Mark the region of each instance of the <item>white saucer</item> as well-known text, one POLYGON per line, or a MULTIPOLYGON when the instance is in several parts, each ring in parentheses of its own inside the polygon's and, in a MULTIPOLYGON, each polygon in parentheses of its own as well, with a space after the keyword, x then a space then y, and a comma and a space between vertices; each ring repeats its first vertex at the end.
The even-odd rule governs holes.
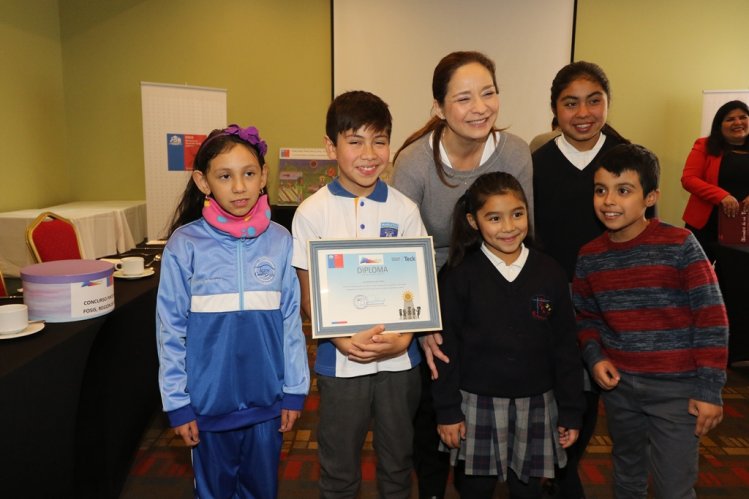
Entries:
POLYGON ((156 271, 151 267, 144 269, 144 273, 132 275, 127 275, 122 272, 122 270, 118 270, 113 273, 114 277, 117 278, 132 280, 133 279, 138 279, 149 276, 153 275, 156 271))
POLYGON ((44 329, 45 325, 44 323, 32 323, 34 324, 29 324, 26 328, 18 332, 10 334, 0 334, 0 340, 4 340, 26 336, 34 334, 44 329))

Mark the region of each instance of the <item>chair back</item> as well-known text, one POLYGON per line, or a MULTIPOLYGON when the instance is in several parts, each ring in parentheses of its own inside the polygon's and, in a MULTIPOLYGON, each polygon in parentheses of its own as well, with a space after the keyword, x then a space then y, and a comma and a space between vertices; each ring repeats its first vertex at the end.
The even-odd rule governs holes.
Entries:
POLYGON ((3 297, 8 296, 7 288, 4 280, 2 272, 0 270, 0 297, 3 297))
POLYGON ((26 236, 28 245, 38 263, 50 261, 70 259, 82 259, 82 254, 80 240, 77 230, 71 221, 52 212, 43 212, 27 227, 26 236))

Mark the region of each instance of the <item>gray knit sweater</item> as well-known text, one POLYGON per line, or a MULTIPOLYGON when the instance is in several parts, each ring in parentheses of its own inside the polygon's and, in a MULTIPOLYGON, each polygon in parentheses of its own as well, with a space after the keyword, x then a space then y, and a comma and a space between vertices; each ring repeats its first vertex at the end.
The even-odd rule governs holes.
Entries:
POLYGON ((427 134, 410 145, 400 153, 394 166, 392 185, 410 198, 419 206, 422 219, 429 234, 433 237, 436 254, 437 268, 441 268, 447 260, 451 234, 451 222, 453 209, 457 200, 481 174, 498 171, 506 172, 516 177, 524 189, 528 201, 529 219, 532 224, 533 216, 532 161, 528 146, 521 138, 506 132, 501 132, 496 149, 487 161, 470 171, 456 171, 443 165, 439 165, 445 171, 448 182, 457 186, 451 187, 446 185, 439 179, 434 163, 432 150, 429 140, 431 134, 427 134))

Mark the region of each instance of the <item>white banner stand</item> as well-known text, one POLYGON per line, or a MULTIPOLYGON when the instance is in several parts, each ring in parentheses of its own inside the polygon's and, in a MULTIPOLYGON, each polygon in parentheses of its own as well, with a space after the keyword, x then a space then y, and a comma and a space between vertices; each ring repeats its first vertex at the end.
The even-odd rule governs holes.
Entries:
POLYGON ((168 226, 191 174, 188 170, 177 171, 169 169, 168 146, 170 136, 195 135, 207 135, 211 130, 227 126, 226 90, 222 89, 157 83, 141 82, 141 90, 143 125, 144 160, 146 188, 148 240, 163 239, 167 236, 168 226))

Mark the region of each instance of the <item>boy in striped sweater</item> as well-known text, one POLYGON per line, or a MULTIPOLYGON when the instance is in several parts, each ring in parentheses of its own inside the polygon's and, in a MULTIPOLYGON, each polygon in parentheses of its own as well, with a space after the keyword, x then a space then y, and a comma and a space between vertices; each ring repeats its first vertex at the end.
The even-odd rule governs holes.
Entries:
POLYGON ((601 386, 608 419, 608 428, 613 441, 614 489, 616 498, 645 498, 647 494, 648 472, 652 472, 656 497, 682 498, 695 497, 694 487, 697 477, 699 439, 722 420, 721 392, 726 376, 728 321, 716 277, 699 244, 690 232, 644 216, 647 208, 655 205, 658 197, 659 164, 655 155, 642 146, 623 144, 613 148, 602 157, 594 178, 594 210, 608 231, 580 248, 573 285, 573 298, 577 310, 578 336, 584 359, 595 381, 601 386))

